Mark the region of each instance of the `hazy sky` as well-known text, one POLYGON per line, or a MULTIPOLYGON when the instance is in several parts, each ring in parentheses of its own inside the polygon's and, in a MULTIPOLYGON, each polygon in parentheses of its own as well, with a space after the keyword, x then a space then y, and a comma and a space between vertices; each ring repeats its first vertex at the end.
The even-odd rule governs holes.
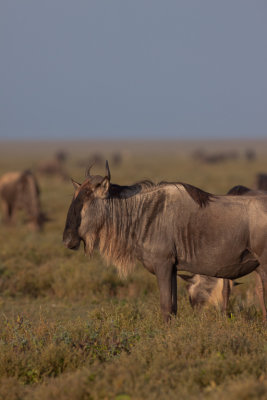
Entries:
POLYGON ((198 0, 194 1, 146 0, 1 0, 0 9, 0 138, 113 138, 124 137, 153 138, 236 137, 267 136, 267 0, 198 0))

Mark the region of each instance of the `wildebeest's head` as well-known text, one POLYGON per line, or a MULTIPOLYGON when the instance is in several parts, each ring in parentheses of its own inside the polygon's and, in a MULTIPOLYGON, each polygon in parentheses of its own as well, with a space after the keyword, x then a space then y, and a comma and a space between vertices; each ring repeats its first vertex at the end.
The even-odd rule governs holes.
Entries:
POLYGON ((91 254, 98 241, 98 235, 104 222, 104 218, 102 210, 103 200, 109 197, 110 178, 110 172, 108 162, 106 162, 106 174, 104 177, 97 175, 91 177, 89 168, 86 179, 82 184, 72 181, 75 189, 75 192, 70 206, 68 212, 63 237, 64 245, 68 248, 76 251, 79 247, 81 240, 84 242, 85 250, 87 254, 91 254))
MULTIPOLYGON (((192 307, 202 308, 204 306, 210 304, 220 308, 224 307, 223 306, 223 291, 224 279, 217 278, 208 276, 203 276, 198 274, 188 275, 179 274, 178 276, 184 280, 188 283, 187 288, 189 296, 189 300, 192 307)), ((230 292, 233 285, 233 281, 229 280, 229 286, 230 292)))

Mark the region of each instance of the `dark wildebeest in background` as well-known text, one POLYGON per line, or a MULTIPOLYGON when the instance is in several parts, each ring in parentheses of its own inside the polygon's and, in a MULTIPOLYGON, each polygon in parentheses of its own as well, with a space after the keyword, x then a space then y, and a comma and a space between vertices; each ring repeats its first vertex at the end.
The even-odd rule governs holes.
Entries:
MULTIPOLYGON (((93 165, 96 167, 100 167, 100 168, 104 167, 105 163, 105 159, 102 153, 98 152, 92 153, 89 157, 78 160, 77 164, 75 164, 79 167, 88 168, 88 166, 92 166, 93 165)), ((111 159, 111 165, 115 167, 119 167, 122 163, 123 159, 123 155, 118 150, 117 152, 113 152, 110 157, 111 159)))
POLYGON ((256 187, 258 190, 267 191, 267 174, 262 173, 258 173, 260 174, 257 174, 256 179, 256 187))
MULTIPOLYGON (((200 274, 188 275, 180 274, 178 276, 185 280, 188 284, 187 288, 189 297, 190 304, 194 307, 201 307, 208 304, 212 304, 219 307, 226 313, 229 301, 229 297, 233 286, 238 285, 238 282, 233 282, 227 279, 223 279, 199 275, 200 274)), ((267 193, 255 190, 252 190, 244 186, 239 185, 230 189, 227 194, 240 196, 245 195, 251 196, 266 195, 267 193)), ((265 304, 262 299, 265 293, 261 293, 261 284, 258 279, 258 275, 256 275, 256 290, 262 310, 264 320, 265 320, 266 312, 265 304)))
POLYGON ((255 270, 263 282, 264 274, 256 267, 267 264, 267 196, 257 196, 253 198, 247 196, 218 196, 212 195, 188 184, 164 182, 157 184, 145 181, 129 186, 122 186, 110 183, 110 169, 106 164, 106 176, 89 175, 82 184, 74 182, 75 193, 68 211, 63 237, 65 246, 76 251, 83 240, 85 251, 90 256, 96 247, 106 259, 114 264, 122 275, 126 275, 138 259, 151 272, 156 275, 159 287, 161 308, 165 321, 169 320, 171 314, 177 313, 177 269, 198 274, 230 279, 236 279, 255 270))
POLYGON ((210 153, 208 153, 202 149, 197 149, 192 155, 193 159, 196 160, 200 161, 207 164, 214 164, 221 163, 227 161, 238 160, 239 156, 238 152, 234 150, 230 151, 222 151, 210 153))
POLYGON ((78 160, 77 165, 79 167, 88 168, 88 166, 93 165, 100 167, 104 167, 105 162, 105 158, 103 157, 102 153, 98 152, 95 152, 88 156, 88 157, 78 160))
POLYGON ((0 196, 2 204, 2 218, 5 223, 13 223, 17 210, 24 210, 27 215, 27 221, 33 230, 41 230, 44 224, 48 219, 44 212, 41 211, 40 196, 40 190, 36 179, 32 172, 27 170, 23 172, 10 172, 3 175, 0 179, 0 196))
POLYGON ((115 167, 117 167, 121 165, 122 163, 123 158, 121 153, 119 152, 115 152, 111 155, 112 165, 115 167))
POLYGON ((57 176, 63 179, 64 180, 68 180, 69 176, 66 170, 65 165, 68 155, 63 151, 58 151, 55 155, 54 159, 53 159, 46 161, 41 161, 36 168, 37 172, 43 175, 50 176, 57 176))
POLYGON ((57 162, 64 163, 65 163, 69 157, 69 155, 66 151, 62 150, 58 150, 55 154, 55 159, 59 161, 57 162))
POLYGON ((256 154, 256 152, 252 149, 247 149, 245 152, 245 156, 246 160, 252 162, 250 161, 255 161, 257 157, 256 154))

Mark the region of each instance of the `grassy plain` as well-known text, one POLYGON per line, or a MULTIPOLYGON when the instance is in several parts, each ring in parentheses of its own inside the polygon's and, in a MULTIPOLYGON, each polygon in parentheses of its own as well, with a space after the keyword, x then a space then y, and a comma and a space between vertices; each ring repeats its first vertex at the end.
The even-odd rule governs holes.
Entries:
MULTIPOLYGON (((15 227, 0 226, 0 399, 16 400, 23 399, 57 400, 108 399, 124 400, 141 399, 267 399, 267 329, 262 325, 260 312, 254 294, 254 275, 243 278, 244 285, 237 287, 231 301, 231 318, 226 318, 213 308, 197 313, 190 308, 184 283, 178 282, 178 314, 168 326, 162 322, 159 308, 158 289, 154 278, 138 264, 134 273, 126 280, 120 280, 113 267, 107 267, 97 253, 90 261, 85 257, 82 250, 73 253, 62 246, 62 235, 66 214, 72 195, 72 185, 59 179, 39 176, 43 208, 53 220, 46 225, 43 233, 33 233, 19 221, 15 227)), ((198 145, 191 143, 139 144, 126 142, 120 147, 123 157, 123 163, 116 167, 111 164, 112 182, 130 184, 141 179, 181 181, 193 184, 213 193, 223 194, 232 186, 238 184, 253 186, 256 172, 267 172, 267 143, 223 143, 220 147, 240 149, 241 158, 220 164, 209 165, 193 160, 190 154, 198 145), (243 157, 245 146, 257 148, 258 158, 250 163, 243 157)), ((99 149, 108 159, 119 145, 115 143, 74 144, 70 143, 28 144, 0 143, 0 173, 36 166, 41 159, 49 159, 58 148, 66 149, 71 154, 66 166, 76 180, 83 180, 84 170, 77 166, 77 160, 99 149)), ((213 151, 218 144, 205 144, 206 151, 213 151)), ((95 167, 96 174, 102 172, 101 167, 95 167)))

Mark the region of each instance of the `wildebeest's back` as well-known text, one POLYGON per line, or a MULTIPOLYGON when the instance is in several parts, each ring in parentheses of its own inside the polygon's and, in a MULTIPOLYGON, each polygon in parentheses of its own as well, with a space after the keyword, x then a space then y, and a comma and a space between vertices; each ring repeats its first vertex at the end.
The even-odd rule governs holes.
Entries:
POLYGON ((2 199, 10 203, 14 203, 15 202, 17 186, 17 183, 22 173, 18 172, 10 172, 5 174, 0 178, 0 194, 2 199))

